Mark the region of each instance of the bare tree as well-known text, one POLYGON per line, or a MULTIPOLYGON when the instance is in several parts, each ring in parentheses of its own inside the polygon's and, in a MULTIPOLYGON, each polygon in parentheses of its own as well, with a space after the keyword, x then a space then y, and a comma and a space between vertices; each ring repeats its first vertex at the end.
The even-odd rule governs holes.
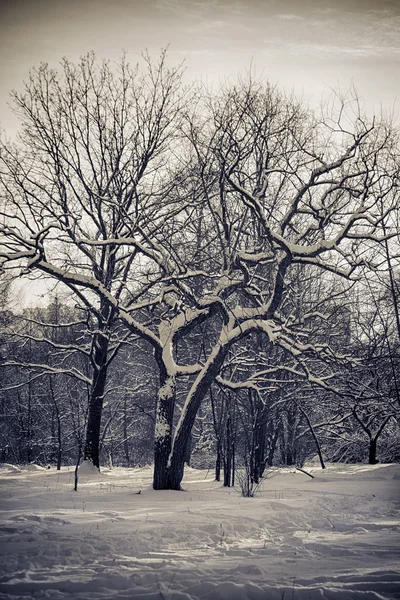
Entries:
MULTIPOLYGON (((106 64, 97 73, 90 58, 76 68, 64 62, 65 84, 61 87, 54 73, 44 66, 31 78, 26 96, 14 96, 22 116, 22 150, 4 145, 1 150, 1 182, 5 220, 1 228, 3 249, 0 256, 5 264, 23 263, 30 272, 44 273, 63 282, 98 317, 98 334, 93 357, 97 376, 93 379, 94 423, 98 422, 102 404, 110 327, 116 320, 150 345, 160 373, 155 430, 154 488, 180 489, 189 439, 199 407, 221 370, 230 349, 248 337, 261 336, 281 350, 291 374, 329 389, 331 373, 313 368, 336 354, 326 341, 311 336, 307 324, 324 318, 317 303, 298 319, 295 312, 283 311, 283 303, 291 293, 289 282, 291 270, 306 265, 330 278, 355 278, 367 263, 371 247, 383 241, 381 204, 386 215, 395 208, 396 138, 391 126, 364 118, 356 106, 353 116, 340 101, 338 109, 316 115, 268 85, 252 81, 242 82, 209 98, 201 89, 197 100, 185 105, 179 90, 179 70, 167 71, 164 56, 155 69, 150 62, 144 80, 122 63, 117 81, 106 64), (174 411, 177 388, 185 387, 185 399, 174 431, 174 411), (195 341, 203 334, 201 349, 196 353, 195 341)), ((256 385, 233 378, 224 382, 231 390, 256 385)))
POLYGON ((176 430, 170 460, 170 486, 178 488, 182 475, 182 454, 199 405, 212 380, 218 375, 229 348, 248 335, 262 332, 271 343, 278 345, 297 362, 297 373, 326 387, 330 375, 319 376, 310 369, 312 355, 327 359, 333 353, 328 344, 319 341, 315 344, 307 343, 306 321, 323 317, 313 309, 297 323, 294 315, 283 318, 279 311, 285 295, 291 292, 285 285, 285 279, 294 265, 309 265, 334 277, 352 278, 366 261, 368 247, 384 239, 377 202, 384 202, 387 214, 395 208, 396 162, 393 152, 395 137, 389 126, 367 121, 357 112, 350 128, 342 104, 336 114, 318 119, 306 114, 294 100, 284 98, 275 90, 250 83, 227 91, 219 97, 210 100, 210 112, 198 127, 191 126, 191 139, 195 151, 203 194, 203 209, 208 215, 203 221, 202 250, 214 257, 205 279, 205 290, 211 290, 197 301, 197 319, 201 318, 206 308, 220 322, 219 335, 210 345, 207 358, 201 366, 190 390, 176 430), (254 243, 253 232, 258 231, 258 243, 254 243))
POLYGON ((47 307, 26 309, 21 313, 14 315, 4 334, 4 357, 0 364, 3 380, 2 391, 6 398, 7 413, 5 437, 20 449, 14 453, 22 461, 35 459, 41 462, 53 462, 54 456, 59 469, 63 453, 68 462, 69 451, 74 448, 76 440, 81 437, 83 424, 86 418, 88 390, 91 382, 89 361, 90 351, 90 336, 87 332, 87 321, 71 306, 62 306, 57 296, 47 307), (33 438, 36 451, 32 454, 31 442, 33 438))
POLYGON ((145 69, 131 68, 123 57, 114 72, 110 63, 97 64, 93 54, 86 55, 76 66, 63 59, 60 73, 43 64, 32 71, 23 93, 13 92, 14 108, 22 122, 17 144, 3 140, 1 146, 1 173, 2 257, 21 263, 24 258, 26 271, 34 275, 36 271, 62 282, 91 313, 97 322, 91 350, 92 375, 84 458, 99 466, 100 426, 109 361, 109 339, 117 315, 116 306, 125 293, 128 282, 134 287, 141 284, 139 278, 132 283, 132 271, 140 249, 135 242, 128 243, 130 251, 120 243, 143 231, 152 232, 168 213, 168 189, 165 185, 166 157, 174 141, 176 121, 183 100, 179 91, 181 69, 167 69, 163 52, 158 63, 154 65, 148 56, 144 56, 145 69), (107 301, 111 294, 114 302, 107 301))

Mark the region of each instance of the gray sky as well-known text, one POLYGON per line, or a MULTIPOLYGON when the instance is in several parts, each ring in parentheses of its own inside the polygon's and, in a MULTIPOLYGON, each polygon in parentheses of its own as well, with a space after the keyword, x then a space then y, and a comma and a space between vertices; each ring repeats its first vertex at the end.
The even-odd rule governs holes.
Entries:
POLYGON ((169 43, 171 60, 178 63, 185 58, 188 78, 200 78, 212 84, 246 70, 252 64, 256 73, 263 74, 271 81, 298 92, 314 103, 331 87, 347 89, 353 81, 368 108, 382 106, 392 109, 400 90, 400 0, 0 0, 0 124, 10 133, 15 132, 16 122, 7 107, 8 93, 12 88, 21 89, 21 83, 27 76, 29 68, 43 61, 55 65, 63 55, 73 60, 93 49, 102 58, 118 59, 125 49, 131 61, 136 62, 141 50, 147 48, 154 55, 169 43))

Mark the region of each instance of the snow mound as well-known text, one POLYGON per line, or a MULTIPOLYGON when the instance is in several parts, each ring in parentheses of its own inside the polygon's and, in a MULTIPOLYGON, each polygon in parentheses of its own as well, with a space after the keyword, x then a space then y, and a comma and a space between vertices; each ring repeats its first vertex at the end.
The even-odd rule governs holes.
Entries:
POLYGON ((47 470, 43 467, 39 465, 32 463, 30 464, 23 465, 19 468, 22 470, 27 471, 43 471, 47 470))
POLYGON ((96 467, 89 461, 83 461, 79 467, 78 470, 78 474, 81 475, 92 476, 96 476, 100 475, 100 470, 96 467))
POLYGON ((21 471, 21 469, 17 466, 10 464, 6 463, 2 463, 0 466, 0 469, 6 471, 10 473, 20 473, 21 471))

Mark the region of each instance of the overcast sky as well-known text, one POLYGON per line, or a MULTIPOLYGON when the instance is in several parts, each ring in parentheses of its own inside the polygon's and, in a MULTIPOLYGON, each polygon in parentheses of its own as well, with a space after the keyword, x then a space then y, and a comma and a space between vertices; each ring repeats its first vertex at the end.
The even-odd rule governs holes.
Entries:
POLYGON ((12 88, 21 89, 21 83, 27 76, 29 68, 43 61, 55 65, 63 55, 73 60, 90 50, 95 50, 99 57, 117 60, 125 49, 132 63, 136 61, 141 51, 146 48, 155 56, 163 46, 170 45, 170 57, 173 62, 186 61, 187 77, 202 79, 212 84, 248 69, 251 63, 257 74, 263 74, 272 82, 297 91, 315 103, 329 87, 348 88, 353 82, 368 107, 375 106, 378 110, 381 103, 391 110, 400 91, 400 0, 0 0, 0 124, 11 134, 17 126, 7 107, 8 93, 12 88))

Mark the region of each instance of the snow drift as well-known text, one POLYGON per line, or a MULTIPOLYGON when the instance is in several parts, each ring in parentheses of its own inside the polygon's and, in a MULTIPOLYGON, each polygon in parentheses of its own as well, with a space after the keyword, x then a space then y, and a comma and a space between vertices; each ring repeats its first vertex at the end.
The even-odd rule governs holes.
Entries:
POLYGON ((53 470, 18 468, 5 464, 0 471, 1 499, 1 548, 0 599, 26 598, 125 599, 203 600, 362 599, 400 598, 400 465, 330 465, 326 471, 310 466, 314 479, 292 469, 273 469, 267 474, 257 498, 242 498, 238 490, 223 488, 210 472, 187 469, 183 492, 151 490, 151 468, 103 470, 101 474, 80 473, 78 493, 73 491, 74 469, 53 470))

